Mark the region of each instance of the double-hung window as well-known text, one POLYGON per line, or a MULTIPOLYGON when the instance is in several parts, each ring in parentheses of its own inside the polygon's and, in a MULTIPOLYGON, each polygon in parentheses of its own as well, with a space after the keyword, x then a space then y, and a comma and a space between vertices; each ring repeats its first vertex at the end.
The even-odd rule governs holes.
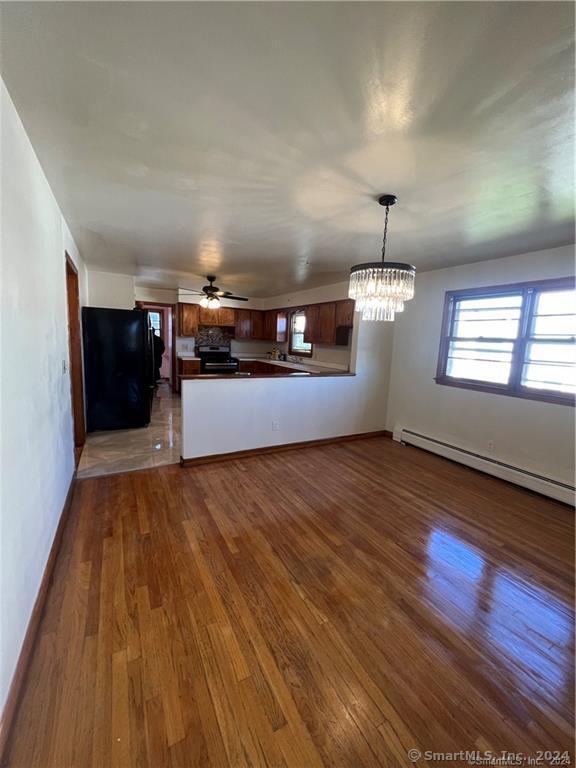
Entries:
POLYGON ((300 356, 312 356, 312 344, 304 340, 306 324, 306 314, 304 310, 296 310, 291 314, 290 325, 289 350, 289 354, 300 356))
POLYGON ((576 391, 576 295, 573 278, 469 290, 450 291, 446 295, 436 383, 573 405, 576 391))

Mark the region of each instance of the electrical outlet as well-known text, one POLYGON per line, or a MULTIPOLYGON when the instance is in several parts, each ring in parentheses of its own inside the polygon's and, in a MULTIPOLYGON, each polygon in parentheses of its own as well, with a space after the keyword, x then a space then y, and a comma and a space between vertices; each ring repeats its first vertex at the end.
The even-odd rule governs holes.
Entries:
POLYGON ((490 440, 487 443, 487 448, 489 452, 493 452, 494 450, 494 441, 490 440))
POLYGON ((272 431, 279 431, 280 427, 279 422, 278 420, 273 420, 272 423, 272 431))

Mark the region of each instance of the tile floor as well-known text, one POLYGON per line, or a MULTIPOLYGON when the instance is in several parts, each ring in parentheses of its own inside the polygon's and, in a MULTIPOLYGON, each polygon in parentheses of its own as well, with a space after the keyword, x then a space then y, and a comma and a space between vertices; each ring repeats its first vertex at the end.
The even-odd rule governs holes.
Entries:
POLYGON ((77 473, 78 479, 160 466, 180 462, 181 430, 180 418, 181 410, 180 396, 172 394, 169 383, 162 383, 157 390, 153 402, 151 423, 145 428, 95 432, 88 435, 81 457, 77 473))

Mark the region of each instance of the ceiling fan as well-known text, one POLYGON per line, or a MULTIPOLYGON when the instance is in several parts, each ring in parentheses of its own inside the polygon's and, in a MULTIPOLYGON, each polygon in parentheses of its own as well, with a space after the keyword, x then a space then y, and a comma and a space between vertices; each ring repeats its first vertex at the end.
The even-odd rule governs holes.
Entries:
POLYGON ((220 299, 222 298, 237 301, 248 301, 248 298, 234 295, 231 291, 221 291, 218 286, 214 285, 215 276, 209 275, 206 278, 210 284, 203 286, 201 290, 187 289, 188 288, 180 289, 180 293, 187 293, 202 296, 200 303, 203 308, 217 309, 220 305, 220 299))

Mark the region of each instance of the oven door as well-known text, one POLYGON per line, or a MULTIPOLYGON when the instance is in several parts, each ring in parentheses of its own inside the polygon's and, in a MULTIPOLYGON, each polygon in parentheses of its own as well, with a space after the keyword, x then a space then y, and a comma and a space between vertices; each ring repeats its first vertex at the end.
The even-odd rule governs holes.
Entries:
POLYGON ((203 362, 202 369, 203 373, 221 374, 234 373, 238 370, 238 364, 236 361, 222 362, 208 362, 203 362))

